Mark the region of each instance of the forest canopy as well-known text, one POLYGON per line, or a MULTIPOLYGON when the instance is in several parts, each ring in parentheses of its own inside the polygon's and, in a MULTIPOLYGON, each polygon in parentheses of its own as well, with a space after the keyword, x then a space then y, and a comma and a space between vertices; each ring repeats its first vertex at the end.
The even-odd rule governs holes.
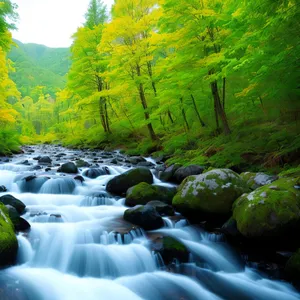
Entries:
POLYGON ((300 140, 299 135, 300 104, 299 99, 299 31, 299 11, 296 0, 263 1, 211 0, 116 0, 110 14, 101 0, 91 0, 85 16, 87 21, 74 33, 72 49, 48 49, 43 46, 25 45, 12 39, 11 35, 16 17, 14 1, 0 0, 0 152, 5 153, 17 150, 19 143, 58 142, 74 147, 123 148, 131 154, 172 155, 171 162, 210 164, 217 166, 263 165, 263 167, 282 167, 299 163, 300 140))

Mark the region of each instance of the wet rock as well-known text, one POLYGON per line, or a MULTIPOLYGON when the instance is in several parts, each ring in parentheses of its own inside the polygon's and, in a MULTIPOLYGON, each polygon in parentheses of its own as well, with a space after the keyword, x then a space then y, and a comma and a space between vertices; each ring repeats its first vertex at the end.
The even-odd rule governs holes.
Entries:
POLYGON ((129 157, 128 160, 131 164, 136 165, 139 163, 146 162, 147 162, 146 159, 140 156, 131 156, 133 157, 129 157))
POLYGON ((172 203, 172 200, 176 193, 176 188, 171 188, 163 186, 153 185, 143 182, 139 183, 139 184, 134 186, 127 190, 126 197, 125 205, 130 206, 140 205, 144 205, 148 203, 150 201, 157 200, 170 204, 172 203))
POLYGON ((81 183, 85 181, 85 179, 80 175, 76 176, 75 175, 74 179, 80 181, 81 183))
POLYGON ((47 168, 46 167, 45 172, 49 172, 53 169, 50 168, 47 168))
POLYGON ((108 182, 106 186, 106 190, 111 193, 119 195, 124 195, 128 189, 142 182, 145 182, 151 184, 153 183, 153 176, 150 170, 145 168, 135 168, 137 169, 132 169, 122 174, 115 177, 108 182))
POLYGON ((189 176, 193 175, 197 175, 202 174, 205 169, 206 168, 196 165, 189 165, 191 166, 182 167, 178 168, 175 172, 174 175, 174 179, 175 179, 177 183, 181 183, 183 180, 189 176))
POLYGON ((1 185, 0 188, 0 193, 6 192, 7 190, 7 188, 3 185, 1 185))
POLYGON ((278 176, 277 176, 268 175, 264 173, 259 173, 245 172, 241 174, 240 175, 245 182, 247 183, 248 187, 252 190, 254 190, 262 186, 269 184, 278 179, 278 176))
POLYGON ((29 161, 27 160, 23 160, 25 161, 18 162, 15 164, 22 165, 30 165, 29 161))
POLYGON ((151 201, 146 204, 155 208, 155 209, 160 215, 165 216, 174 216, 175 212, 174 208, 171 206, 163 202, 155 200, 156 201, 151 201))
POLYGON ((154 230, 160 228, 164 226, 164 223, 162 218, 155 209, 154 207, 147 205, 143 206, 137 206, 133 208, 127 209, 124 213, 124 217, 123 215, 124 220, 139 226, 146 230, 154 230))
POLYGON ((236 238, 234 237, 240 237, 241 235, 237 228, 237 224, 235 220, 232 218, 231 218, 222 226, 221 231, 221 232, 230 237, 236 238))
POLYGON ((109 169, 106 167, 102 167, 104 168, 90 168, 86 170, 83 172, 83 176, 85 176, 92 179, 96 178, 103 175, 107 175, 110 174, 109 169))
POLYGON ((87 162, 83 160, 80 159, 76 161, 76 165, 78 168, 89 167, 90 167, 90 164, 87 162))
POLYGON ((142 167, 146 167, 151 168, 155 166, 156 165, 148 161, 142 161, 144 162, 139 162, 137 165, 137 166, 142 167))
POLYGON ((300 229, 300 192, 294 187, 300 179, 292 178, 282 178, 267 185, 259 188, 249 194, 245 194, 235 201, 233 205, 233 217, 236 221, 238 230, 246 237, 258 238, 265 237, 283 237, 293 232, 300 229))
POLYGON ((25 231, 29 229, 30 229, 31 226, 30 225, 26 220, 20 217, 20 215, 15 208, 10 205, 6 205, 9 217, 16 231, 25 231))
POLYGON ((78 169, 76 165, 72 162, 69 162, 64 164, 59 168, 58 168, 57 172, 67 173, 74 174, 78 173, 78 169))
POLYGON ((41 164, 51 164, 52 162, 52 161, 49 156, 42 156, 44 157, 40 157, 38 161, 40 165, 41 164))
POLYGON ((41 166, 37 165, 34 166, 30 169, 33 171, 40 170, 43 168, 41 166))
POLYGON ((238 174, 228 169, 215 169, 206 173, 187 177, 178 188, 178 192, 174 198, 172 203, 175 208, 184 215, 196 215, 200 214, 221 215, 226 216, 230 214, 233 202, 241 195, 249 190, 245 183, 238 174))
POLYGON ((290 259, 288 260, 286 265, 285 268, 285 273, 288 279, 292 281, 296 286, 300 287, 300 249, 298 249, 298 251, 292 255, 290 259))
POLYGON ((118 164, 118 160, 115 158, 111 160, 110 163, 116 165, 118 164))
POLYGON ((16 236, 14 232, 14 227, 9 217, 7 209, 1 202, 0 205, 0 267, 2 267, 10 265, 14 263, 15 263, 17 254, 18 246, 18 244, 16 236))
POLYGON ((33 158, 33 160, 37 160, 37 161, 41 159, 41 156, 37 156, 33 158))
POLYGON ((159 252, 163 259, 165 264, 168 265, 174 262, 174 261, 178 261, 182 263, 187 263, 189 260, 189 255, 190 253, 186 247, 183 243, 171 237, 167 236, 166 236, 162 238, 158 238, 160 243, 161 243, 161 250, 160 248, 158 252, 159 252))
POLYGON ((3 203, 5 205, 10 205, 16 209, 19 214, 22 214, 24 211, 26 206, 25 205, 25 204, 11 195, 9 194, 8 194, 1 197, 0 198, 0 203, 3 203))
POLYGON ((158 178, 163 181, 168 182, 176 182, 176 180, 174 176, 176 171, 183 166, 180 164, 174 164, 170 166, 163 171, 158 173, 158 178))

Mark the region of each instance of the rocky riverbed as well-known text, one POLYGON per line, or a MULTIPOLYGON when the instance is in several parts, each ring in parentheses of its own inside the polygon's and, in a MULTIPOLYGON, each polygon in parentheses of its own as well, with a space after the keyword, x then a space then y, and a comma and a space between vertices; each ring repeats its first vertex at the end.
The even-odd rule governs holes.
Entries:
POLYGON ((91 299, 300 299, 299 293, 292 283, 297 287, 300 278, 299 243, 300 203, 299 178, 294 176, 281 178, 261 173, 247 173, 239 174, 227 169, 206 169, 201 166, 165 166, 162 159, 126 156, 118 152, 71 150, 58 146, 42 145, 23 148, 24 153, 6 158, 0 158, 0 267, 0 299, 32 300, 91 299))

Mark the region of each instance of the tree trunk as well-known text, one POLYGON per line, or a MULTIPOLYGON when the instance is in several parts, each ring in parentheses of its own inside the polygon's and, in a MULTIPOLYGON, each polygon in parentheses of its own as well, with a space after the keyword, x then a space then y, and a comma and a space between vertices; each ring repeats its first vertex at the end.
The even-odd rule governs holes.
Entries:
POLYGON ((174 121, 172 117, 171 111, 169 109, 167 113, 170 120, 173 125, 174 121))
POLYGON ((211 84, 211 89, 214 100, 215 107, 216 111, 222 122, 224 129, 224 131, 225 135, 229 135, 231 132, 226 115, 221 103, 218 88, 217 82, 215 79, 211 84))
MULTIPOLYGON (((148 108, 144 90, 144 87, 142 83, 140 83, 138 89, 141 102, 142 106, 143 106, 145 119, 147 122, 149 119, 147 126, 151 140, 154 141, 158 140, 158 139, 157 135, 156 135, 151 122, 150 121, 150 115, 148 111, 147 110, 148 108)), ((141 74, 140 67, 138 64, 136 68, 137 72, 137 74, 140 78, 141 74)))
POLYGON ((205 127, 206 126, 200 115, 200 114, 196 105, 195 99, 193 95, 191 93, 191 96, 195 112, 196 112, 198 119, 202 127, 205 127))
POLYGON ((181 111, 184 121, 187 131, 191 130, 190 129, 186 116, 186 115, 183 105, 183 98, 180 98, 180 101, 182 105, 182 107, 181 111))
POLYGON ((223 97, 222 102, 223 102, 222 105, 224 112, 225 110, 225 103, 226 89, 226 77, 224 77, 223 80, 223 95, 222 99, 223 97))
POLYGON ((111 133, 111 129, 110 128, 108 114, 107 105, 106 100, 104 106, 105 114, 106 126, 108 133, 111 133))
POLYGON ((106 124, 106 121, 104 109, 103 97, 100 97, 99 101, 99 105, 100 117, 101 123, 105 133, 108 132, 106 124))

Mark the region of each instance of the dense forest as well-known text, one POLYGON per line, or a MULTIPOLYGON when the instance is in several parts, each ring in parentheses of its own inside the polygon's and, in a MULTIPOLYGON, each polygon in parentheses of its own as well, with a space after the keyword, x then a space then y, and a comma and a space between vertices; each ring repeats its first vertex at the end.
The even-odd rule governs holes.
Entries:
POLYGON ((299 33, 299 10, 294 0, 285 1, 187 0, 129 0, 115 1, 110 15, 101 1, 92 0, 86 14, 86 21, 74 34, 70 54, 68 49, 50 49, 43 46, 27 45, 12 40, 10 32, 17 17, 14 6, 9 0, 1 1, 0 14, 0 57, 1 61, 0 100, 0 147, 2 154, 17 150, 21 143, 61 143, 72 147, 109 148, 121 148, 132 154, 152 153, 157 156, 164 155, 170 157, 170 162, 195 163, 220 167, 234 167, 238 169, 246 166, 256 169, 289 167, 299 165, 299 149, 300 145, 299 128, 300 109, 299 94, 299 41, 295 38, 299 33))

